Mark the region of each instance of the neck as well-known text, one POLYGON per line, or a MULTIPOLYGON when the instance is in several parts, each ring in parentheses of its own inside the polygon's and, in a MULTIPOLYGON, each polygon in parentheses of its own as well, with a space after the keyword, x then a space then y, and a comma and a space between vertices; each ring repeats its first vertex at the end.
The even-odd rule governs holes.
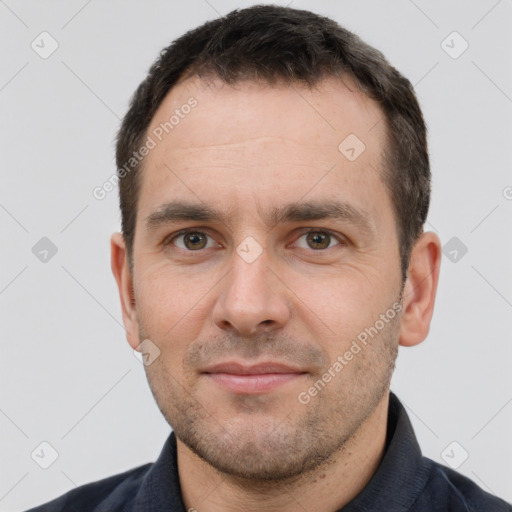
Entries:
POLYGON ((340 509, 349 502, 362 491, 376 471, 384 454, 386 440, 389 393, 386 393, 373 412, 341 449, 333 455, 324 465, 293 480, 273 482, 257 482, 240 479, 220 472, 202 460, 177 438, 178 469, 182 494, 186 510, 205 512, 227 512, 243 510, 247 512, 266 511, 294 512, 298 509, 322 511, 326 512, 340 509))

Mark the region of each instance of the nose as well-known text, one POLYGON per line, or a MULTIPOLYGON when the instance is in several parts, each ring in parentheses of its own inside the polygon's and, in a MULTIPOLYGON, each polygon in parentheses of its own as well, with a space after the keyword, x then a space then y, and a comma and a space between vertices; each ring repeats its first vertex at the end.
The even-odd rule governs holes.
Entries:
POLYGON ((241 336, 254 336, 261 332, 269 332, 277 330, 285 326, 290 317, 290 302, 286 292, 286 288, 273 270, 269 267, 269 263, 264 251, 256 260, 248 263, 237 254, 233 255, 231 270, 221 282, 221 289, 213 311, 215 324, 220 328, 241 336))

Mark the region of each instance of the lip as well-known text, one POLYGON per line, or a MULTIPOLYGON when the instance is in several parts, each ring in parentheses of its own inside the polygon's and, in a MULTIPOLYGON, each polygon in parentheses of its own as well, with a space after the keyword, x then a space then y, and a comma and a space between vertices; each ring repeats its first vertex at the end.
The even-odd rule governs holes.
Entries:
POLYGON ((233 361, 229 361, 216 364, 208 367, 203 370, 202 373, 224 373, 236 375, 250 375, 273 374, 296 373, 307 373, 298 368, 281 363, 269 361, 262 362, 257 364, 249 365, 233 361))
POLYGON ((298 378, 307 373, 297 368, 280 363, 272 362, 264 362, 254 365, 246 365, 236 362, 224 362, 206 368, 202 373, 214 382, 224 388, 232 392, 240 394, 255 394, 269 392, 285 384, 298 378))

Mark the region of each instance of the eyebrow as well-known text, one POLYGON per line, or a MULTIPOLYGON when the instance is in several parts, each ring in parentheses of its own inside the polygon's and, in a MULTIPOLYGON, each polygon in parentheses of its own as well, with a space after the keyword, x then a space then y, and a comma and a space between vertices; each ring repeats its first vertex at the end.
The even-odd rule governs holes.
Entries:
MULTIPOLYGON (((268 226, 273 227, 279 223, 332 219, 341 220, 351 224, 371 235, 375 232, 374 225, 368 214, 347 203, 335 201, 309 201, 300 203, 296 202, 286 204, 278 208, 272 208, 265 221, 268 226)), ((224 213, 213 207, 199 203, 176 200, 162 205, 157 210, 146 217, 145 222, 147 230, 152 231, 164 225, 170 224, 181 221, 217 221, 229 225, 228 217, 231 211, 224 213)))

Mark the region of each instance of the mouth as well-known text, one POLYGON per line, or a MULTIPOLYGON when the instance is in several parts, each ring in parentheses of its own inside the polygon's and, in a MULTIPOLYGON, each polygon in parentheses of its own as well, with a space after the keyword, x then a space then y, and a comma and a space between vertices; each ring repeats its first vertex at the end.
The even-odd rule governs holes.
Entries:
POLYGON ((236 362, 225 362, 207 368, 201 372, 204 375, 215 384, 229 391, 239 394, 257 394, 270 392, 282 386, 299 378, 308 373, 298 368, 279 363, 271 362, 266 362, 255 365, 246 365, 236 362))

